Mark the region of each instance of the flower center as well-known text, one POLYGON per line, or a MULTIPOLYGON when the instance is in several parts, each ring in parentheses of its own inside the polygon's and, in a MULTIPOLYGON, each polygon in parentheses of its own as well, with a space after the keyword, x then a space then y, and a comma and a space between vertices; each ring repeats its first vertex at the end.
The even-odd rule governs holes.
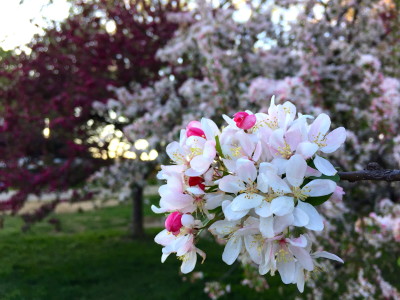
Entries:
POLYGON ((289 145, 285 142, 285 146, 283 147, 278 147, 277 151, 281 156, 283 158, 288 159, 293 155, 292 150, 291 150, 289 145))
MULTIPOLYGON (((253 181, 253 183, 249 183, 246 185, 246 189, 240 192, 242 192, 248 194, 254 194, 258 192, 258 190, 256 185, 253 181)), ((247 198, 251 198, 250 196, 247 198)))
POLYGON ((322 148, 323 147, 327 146, 326 139, 326 135, 323 135, 319 132, 317 136, 314 138, 313 142, 318 145, 318 146, 322 148))
POLYGON ((292 187, 292 189, 293 197, 299 200, 301 200, 303 201, 308 198, 308 195, 304 193, 306 192, 308 192, 311 190, 308 188, 299 189, 301 188, 299 187, 292 187))
POLYGON ((280 196, 280 195, 276 193, 270 188, 269 189, 269 190, 267 194, 266 193, 263 200, 267 202, 271 202, 274 199, 280 196))
POLYGON ((174 161, 178 163, 184 164, 188 161, 184 158, 186 157, 177 151, 176 151, 172 153, 172 157, 174 161))
POLYGON ((190 150, 192 159, 194 157, 202 154, 202 149, 197 147, 191 147, 190 150))
POLYGON ((183 254, 185 255, 177 256, 177 259, 182 261, 183 262, 187 261, 188 259, 188 255, 187 254, 183 254))
POLYGON ((241 156, 242 152, 242 147, 241 147, 237 145, 233 145, 230 150, 231 150, 232 155, 233 157, 237 157, 241 156))
POLYGON ((294 260, 293 256, 291 255, 287 249, 285 249, 286 247, 285 248, 281 248, 276 254, 276 261, 279 262, 286 262, 284 263, 294 260))

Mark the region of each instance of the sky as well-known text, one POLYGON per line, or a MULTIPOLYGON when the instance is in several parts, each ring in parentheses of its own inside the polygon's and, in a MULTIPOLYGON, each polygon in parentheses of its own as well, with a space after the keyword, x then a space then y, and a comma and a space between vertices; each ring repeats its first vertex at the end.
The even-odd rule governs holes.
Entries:
MULTIPOLYGON (((10 50, 20 46, 24 48, 23 46, 30 42, 34 34, 42 32, 41 28, 46 27, 46 20, 60 21, 66 18, 69 13, 70 5, 67 0, 0 0, 0 47, 6 50, 10 50)), ((250 16, 250 10, 245 4, 245 0, 235 0, 234 2, 239 10, 234 17, 237 21, 246 21, 250 16)))
POLYGON ((46 27, 46 20, 60 21, 64 19, 68 16, 70 5, 66 0, 53 0, 53 4, 49 4, 51 0, 0 0, 0 47, 6 50, 11 50, 18 46, 22 46, 28 43, 36 33, 40 33, 42 27, 46 27))
MULTIPOLYGON (((30 49, 24 46, 31 41, 34 34, 42 32, 42 27, 47 27, 48 21, 61 21, 67 17, 71 6, 67 0, 0 0, 0 47, 6 50, 11 50, 20 47, 24 50, 29 53, 30 49)), ((239 22, 244 22, 248 20, 251 15, 251 11, 247 5, 245 0, 232 0, 238 10, 234 15, 234 19, 239 22)), ((293 6, 291 9, 274 14, 274 21, 278 22, 280 13, 284 15, 286 21, 290 21, 296 18, 299 9, 293 6)), ((208 0, 210 1, 218 3, 218 0, 208 0)))

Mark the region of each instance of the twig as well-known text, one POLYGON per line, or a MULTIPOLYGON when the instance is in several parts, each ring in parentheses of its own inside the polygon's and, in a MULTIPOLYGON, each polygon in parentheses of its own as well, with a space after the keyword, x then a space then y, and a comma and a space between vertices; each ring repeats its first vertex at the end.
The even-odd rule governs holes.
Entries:
POLYGON ((388 181, 386 182, 400 181, 400 170, 396 170, 384 169, 380 167, 377 163, 369 163, 366 169, 361 171, 342 172, 338 172, 340 179, 352 182, 368 180, 373 181, 388 181))

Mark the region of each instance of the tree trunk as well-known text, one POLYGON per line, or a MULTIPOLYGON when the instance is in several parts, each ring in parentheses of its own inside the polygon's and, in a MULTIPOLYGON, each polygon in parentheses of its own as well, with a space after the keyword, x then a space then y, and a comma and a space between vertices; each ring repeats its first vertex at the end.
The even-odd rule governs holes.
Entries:
POLYGON ((132 185, 131 189, 132 191, 132 213, 131 228, 131 232, 132 238, 136 238, 135 239, 144 237, 145 234, 143 224, 143 192, 144 188, 141 186, 136 185, 132 185))

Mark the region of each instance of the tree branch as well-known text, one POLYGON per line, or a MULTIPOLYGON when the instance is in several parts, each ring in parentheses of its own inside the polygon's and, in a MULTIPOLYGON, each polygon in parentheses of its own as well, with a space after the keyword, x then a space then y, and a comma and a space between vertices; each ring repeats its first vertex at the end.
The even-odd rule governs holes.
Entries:
POLYGON ((388 181, 386 182, 400 181, 400 170, 396 170, 384 169, 376 163, 369 163, 366 169, 361 171, 342 172, 338 172, 340 179, 352 182, 368 180, 373 181, 388 181))

